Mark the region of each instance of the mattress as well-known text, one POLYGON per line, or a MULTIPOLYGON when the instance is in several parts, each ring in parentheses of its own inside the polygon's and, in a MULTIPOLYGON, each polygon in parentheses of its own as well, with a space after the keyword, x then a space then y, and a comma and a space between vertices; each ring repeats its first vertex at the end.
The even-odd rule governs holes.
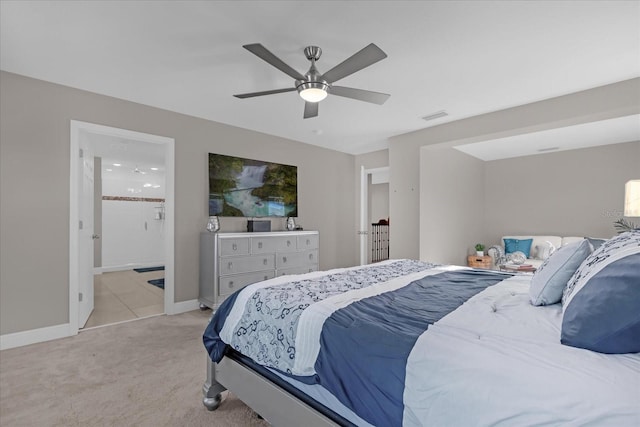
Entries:
MULTIPOLYGON (((301 343, 308 341, 316 344, 311 351, 299 353, 312 362, 288 363, 286 368, 271 366, 272 372, 357 425, 387 425, 410 426, 433 425, 527 425, 538 424, 589 425, 640 425, 640 354, 607 355, 561 345, 559 340, 562 315, 560 304, 536 308, 527 301, 530 276, 503 274, 494 282, 476 292, 447 314, 430 323, 414 339, 403 362, 390 358, 388 369, 382 368, 384 375, 395 372, 403 372, 400 394, 401 410, 393 412, 385 398, 372 404, 380 406, 370 411, 362 405, 372 405, 371 401, 353 404, 359 395, 380 387, 381 382, 368 382, 368 377, 378 376, 381 368, 371 370, 370 374, 337 379, 338 385, 326 380, 324 368, 317 372, 318 360, 308 356, 324 345, 342 351, 322 334, 325 325, 334 314, 380 295, 389 295, 427 276, 444 277, 451 272, 469 270, 465 268, 429 265, 425 268, 336 294, 314 304, 316 308, 295 330, 301 343)), ((320 364, 330 364, 329 371, 340 371, 358 354, 346 353, 336 357, 337 364, 322 356, 320 364)), ((253 286, 259 289, 291 280, 300 281, 299 277, 264 282, 253 286)), ((248 289, 246 293, 232 297, 246 304, 255 290, 248 289)), ((318 279, 339 271, 334 270, 303 277, 318 279)), ((381 348, 397 346, 393 341, 376 343, 381 348)), ((229 314, 235 325, 240 324, 238 312, 229 314)), ((223 330, 226 317, 217 321, 217 329, 223 330)), ((378 395, 398 393, 383 388, 378 395)), ((362 363, 370 369, 370 362, 364 358, 362 363)), ((268 362, 270 357, 253 357, 268 362)), ((424 287, 436 287, 430 280, 424 287)))

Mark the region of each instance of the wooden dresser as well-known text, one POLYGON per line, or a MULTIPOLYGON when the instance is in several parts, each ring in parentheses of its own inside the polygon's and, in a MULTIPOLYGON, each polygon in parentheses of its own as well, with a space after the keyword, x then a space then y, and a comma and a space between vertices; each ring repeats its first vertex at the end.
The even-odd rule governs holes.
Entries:
POLYGON ((229 295, 249 284, 283 275, 304 273, 318 270, 318 258, 319 236, 318 231, 294 231, 288 232, 222 233, 202 232, 200 236, 199 298, 201 308, 208 307, 215 310, 229 295))

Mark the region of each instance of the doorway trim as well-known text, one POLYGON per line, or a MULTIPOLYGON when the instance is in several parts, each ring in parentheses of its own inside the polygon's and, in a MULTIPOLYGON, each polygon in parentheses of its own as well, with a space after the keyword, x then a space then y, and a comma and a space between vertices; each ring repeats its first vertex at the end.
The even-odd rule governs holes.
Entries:
POLYGON ((369 231, 368 216, 368 195, 369 191, 368 180, 370 174, 372 178, 372 183, 378 184, 383 183, 388 183, 390 170, 388 166, 368 169, 361 165, 360 176, 360 229, 358 232, 359 236, 360 256, 360 265, 367 264, 368 254, 368 235, 369 231))
POLYGON ((175 295, 174 282, 174 254, 175 240, 174 236, 175 220, 175 140, 171 138, 74 120, 70 120, 70 202, 69 227, 69 335, 76 335, 79 330, 79 303, 78 299, 79 285, 79 268, 78 264, 79 246, 78 242, 79 236, 78 230, 79 218, 79 193, 78 189, 79 169, 77 160, 81 132, 136 140, 165 145, 165 246, 164 250, 165 272, 164 313, 173 314, 181 311, 174 306, 175 295))

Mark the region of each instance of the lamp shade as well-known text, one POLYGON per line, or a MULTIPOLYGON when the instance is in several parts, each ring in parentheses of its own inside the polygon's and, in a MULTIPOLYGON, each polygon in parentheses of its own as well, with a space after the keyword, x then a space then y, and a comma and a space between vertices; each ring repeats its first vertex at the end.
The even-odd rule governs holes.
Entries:
POLYGON ((327 91, 329 86, 325 82, 313 81, 308 82, 303 82, 297 86, 297 89, 301 98, 308 102, 316 103, 321 101, 327 97, 327 91))
POLYGON ((625 197, 624 212, 624 216, 629 217, 640 217, 640 179, 638 180, 632 180, 628 181, 625 185, 625 197))

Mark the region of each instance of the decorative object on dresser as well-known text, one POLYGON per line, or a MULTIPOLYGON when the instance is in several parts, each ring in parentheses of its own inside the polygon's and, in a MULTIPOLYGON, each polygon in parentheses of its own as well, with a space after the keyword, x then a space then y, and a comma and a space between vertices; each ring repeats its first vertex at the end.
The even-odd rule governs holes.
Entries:
POLYGON ((219 219, 217 216, 210 216, 206 227, 207 231, 211 232, 215 232, 219 231, 220 228, 219 219))
POLYGON ((201 310, 207 307, 215 309, 233 292, 249 284, 283 275, 306 273, 318 270, 318 258, 319 236, 317 231, 295 231, 291 232, 239 233, 213 233, 203 232, 200 236, 200 260, 199 299, 201 310))
POLYGON ((486 256, 468 255, 467 262, 469 267, 477 268, 490 269, 492 265, 492 259, 490 256, 486 256))
POLYGON ((271 221, 269 220, 248 220, 247 223, 247 231, 250 232, 267 232, 271 231, 271 221))
POLYGON ((475 245, 476 255, 479 257, 483 257, 484 255, 484 251, 485 247, 483 244, 479 243, 475 245))
POLYGON ((288 217, 286 223, 286 227, 288 231, 292 231, 296 229, 296 226, 295 221, 293 217, 288 217))

